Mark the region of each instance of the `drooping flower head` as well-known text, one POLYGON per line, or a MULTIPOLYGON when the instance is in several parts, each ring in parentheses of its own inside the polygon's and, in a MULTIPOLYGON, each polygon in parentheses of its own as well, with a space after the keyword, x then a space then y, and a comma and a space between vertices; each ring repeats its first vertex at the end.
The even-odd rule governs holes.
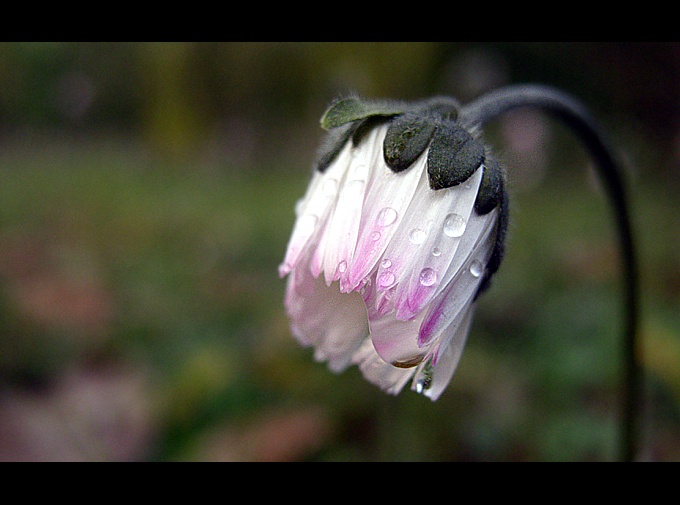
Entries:
POLYGON ((321 125, 329 134, 319 153, 308 190, 296 207, 296 221, 279 274, 287 279, 285 306, 291 320, 292 332, 301 344, 314 347, 316 360, 327 361, 331 370, 340 371, 353 364, 358 365, 366 379, 395 395, 411 380, 412 389, 436 400, 450 382, 469 332, 477 300, 501 262, 507 221, 507 205, 503 170, 480 141, 458 121, 458 102, 442 97, 416 102, 368 101, 353 97, 335 101, 322 117, 321 125))

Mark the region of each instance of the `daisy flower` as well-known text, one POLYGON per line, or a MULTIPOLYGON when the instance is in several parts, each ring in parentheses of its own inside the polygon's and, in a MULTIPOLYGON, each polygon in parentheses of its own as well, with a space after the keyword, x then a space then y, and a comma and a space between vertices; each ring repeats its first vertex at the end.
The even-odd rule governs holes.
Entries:
POLYGON ((478 296, 488 285, 501 260, 507 220, 507 206, 503 170, 479 140, 458 122, 458 103, 446 97, 417 102, 367 101, 352 97, 334 102, 320 121, 329 134, 319 154, 308 189, 296 206, 296 221, 278 274, 287 278, 285 305, 294 335, 302 345, 313 347, 315 359, 327 362, 330 369, 337 372, 356 364, 368 381, 395 395, 410 381, 412 389, 436 401, 451 380, 469 332, 478 296))

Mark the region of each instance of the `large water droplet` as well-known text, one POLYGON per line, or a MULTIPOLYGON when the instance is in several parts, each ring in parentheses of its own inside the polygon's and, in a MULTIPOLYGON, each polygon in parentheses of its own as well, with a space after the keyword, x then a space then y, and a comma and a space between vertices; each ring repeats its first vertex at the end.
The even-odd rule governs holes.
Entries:
POLYGON ((428 390, 432 385, 433 373, 431 361, 426 363, 426 364, 420 372, 419 376, 415 385, 415 391, 419 394, 421 394, 428 390))
POLYGON ((458 214, 454 213, 451 213, 446 216, 444 223, 443 230, 445 235, 449 237, 459 237, 463 235, 466 226, 466 222, 464 218, 458 214))
POLYGON ((409 233, 409 239, 413 244, 417 245, 422 244, 425 240, 427 236, 426 232, 424 230, 417 228, 413 228, 409 233))
POLYGON ((397 214, 396 210, 390 207, 384 207, 379 213, 377 217, 377 223, 381 226, 388 226, 394 223, 397 218, 397 214))
POLYGON ((419 279, 421 284, 426 287, 431 286, 436 282, 437 278, 437 274, 432 268, 426 267, 420 273, 419 279))
POLYGON ((386 288, 390 287, 394 283, 396 279, 394 273, 387 271, 381 273, 378 279, 378 286, 381 288, 386 288))
POLYGON ((482 274, 483 270, 483 266, 481 262, 477 260, 473 260, 470 265, 469 270, 471 274, 475 277, 478 277, 482 274))

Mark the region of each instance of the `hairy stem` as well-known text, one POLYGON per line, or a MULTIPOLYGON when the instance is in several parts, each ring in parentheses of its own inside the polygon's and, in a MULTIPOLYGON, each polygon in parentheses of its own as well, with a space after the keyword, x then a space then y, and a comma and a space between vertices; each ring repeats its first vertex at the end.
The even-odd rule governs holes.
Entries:
POLYGON ((573 97, 559 90, 543 85, 526 84, 510 86, 489 93, 463 107, 460 114, 460 121, 469 127, 480 127, 510 110, 522 107, 536 107, 549 113, 568 126, 583 143, 595 161, 614 210, 622 254, 625 296, 624 301, 625 329, 623 344, 624 376, 622 387, 622 419, 621 458, 625 461, 632 461, 638 453, 639 415, 642 393, 642 375, 640 351, 637 340, 639 303, 638 269, 627 197, 621 174, 620 165, 599 126, 584 106, 573 97))

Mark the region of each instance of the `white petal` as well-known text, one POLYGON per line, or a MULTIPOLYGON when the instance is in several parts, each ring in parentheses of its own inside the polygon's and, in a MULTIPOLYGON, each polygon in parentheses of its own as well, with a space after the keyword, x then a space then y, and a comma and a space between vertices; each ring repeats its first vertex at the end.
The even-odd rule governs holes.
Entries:
POLYGON ((391 394, 397 395, 406 383, 410 380, 414 373, 415 369, 398 368, 390 365, 380 358, 374 348, 370 338, 366 338, 354 356, 352 362, 358 365, 364 377, 370 382, 391 394))
POLYGON ((297 217, 291 237, 289 241, 283 263, 279 266, 279 275, 282 277, 289 273, 297 264, 300 256, 307 245, 313 238, 323 232, 326 221, 329 217, 337 199, 338 186, 343 178, 351 159, 351 154, 349 146, 345 146, 338 155, 337 159, 322 173, 316 170, 305 195, 298 203, 296 210, 297 217))
POLYGON ((433 401, 437 400, 450 382, 457 367, 470 330, 474 310, 474 306, 467 309, 463 318, 453 334, 443 342, 437 350, 436 361, 423 363, 418 369, 413 380, 412 389, 427 396, 433 401))
POLYGON ((439 294, 446 285, 443 281, 463 236, 467 233, 466 229, 480 185, 483 170, 477 170, 468 180, 455 187, 438 190, 437 193, 441 193, 441 200, 437 206, 437 213, 426 231, 427 237, 421 245, 418 253, 413 255, 411 261, 405 268, 407 276, 400 284, 396 294, 395 305, 398 319, 412 319, 439 294))
POLYGON ((353 148, 353 157, 342 183, 336 204, 327 231, 324 235, 324 248, 323 269, 327 285, 338 280, 346 274, 352 259, 359 231, 364 201, 369 177, 380 154, 382 142, 377 140, 378 131, 374 128, 359 146, 353 148))
MULTIPOLYGON (((475 250, 479 248, 483 242, 490 240, 491 234, 495 227, 499 211, 495 209, 488 213, 483 215, 472 212, 469 217, 466 229, 466 233, 462 236, 459 244, 444 276, 442 280, 443 285, 448 285, 453 277, 460 271, 464 263, 468 261, 471 255, 475 254, 475 250)), ((488 247, 493 248, 493 241, 488 247)))
POLYGON ((314 278, 308 268, 295 268, 287 280, 285 303, 291 321, 294 334, 301 344, 315 346, 315 358, 320 361, 328 361, 330 369, 337 371, 344 369, 350 362, 352 356, 362 341, 368 334, 368 321, 364 301, 359 293, 341 294, 337 282, 327 287, 322 278, 314 278))
MULTIPOLYGON (((380 262, 377 266, 376 287, 379 292, 394 291, 400 289, 400 285, 408 275, 408 266, 419 251, 419 247, 424 240, 428 224, 436 217, 438 206, 442 195, 437 195, 429 187, 427 172, 423 169, 419 174, 419 180, 409 205, 401 214, 401 219, 395 224, 396 228, 391 231, 391 239, 384 252, 380 262)), ((393 310, 394 297, 392 297, 390 310, 393 310)))
POLYGON ((390 291, 385 292, 375 289, 365 298, 371 339, 376 352, 382 360, 391 365, 403 368, 415 367, 426 357, 429 349, 419 346, 417 337, 425 312, 415 319, 406 321, 396 319, 393 311, 381 311, 384 301, 382 297, 388 296, 390 291))
MULTIPOLYGON (((371 173, 365 198, 360 231, 351 265, 341 282, 346 284, 345 290, 354 289, 362 284, 379 262, 404 217, 425 169, 426 157, 422 156, 407 170, 397 173, 393 172, 385 163, 381 151, 371 167, 371 173)), ((379 134, 376 141, 381 147, 387 127, 381 127, 376 129, 379 134)))
POLYGON ((324 261, 329 242, 333 238, 330 234, 330 225, 336 210, 341 190, 345 183, 354 155, 352 144, 349 140, 343 148, 336 159, 326 170, 323 174, 327 177, 327 181, 324 186, 325 192, 331 199, 330 204, 327 209, 323 220, 317 234, 318 242, 313 252, 310 264, 310 268, 315 278, 318 277, 324 269, 324 261))
POLYGON ((486 215, 480 217, 475 214, 471 217, 469 231, 476 231, 480 227, 479 235, 473 236, 471 232, 459 248, 459 252, 454 259, 446 276, 449 280, 443 292, 434 299, 427 310, 419 331, 418 340, 420 346, 427 346, 435 339, 466 309, 476 293, 483 278, 483 265, 487 264, 494 246, 493 234, 497 210, 493 210, 486 215))

